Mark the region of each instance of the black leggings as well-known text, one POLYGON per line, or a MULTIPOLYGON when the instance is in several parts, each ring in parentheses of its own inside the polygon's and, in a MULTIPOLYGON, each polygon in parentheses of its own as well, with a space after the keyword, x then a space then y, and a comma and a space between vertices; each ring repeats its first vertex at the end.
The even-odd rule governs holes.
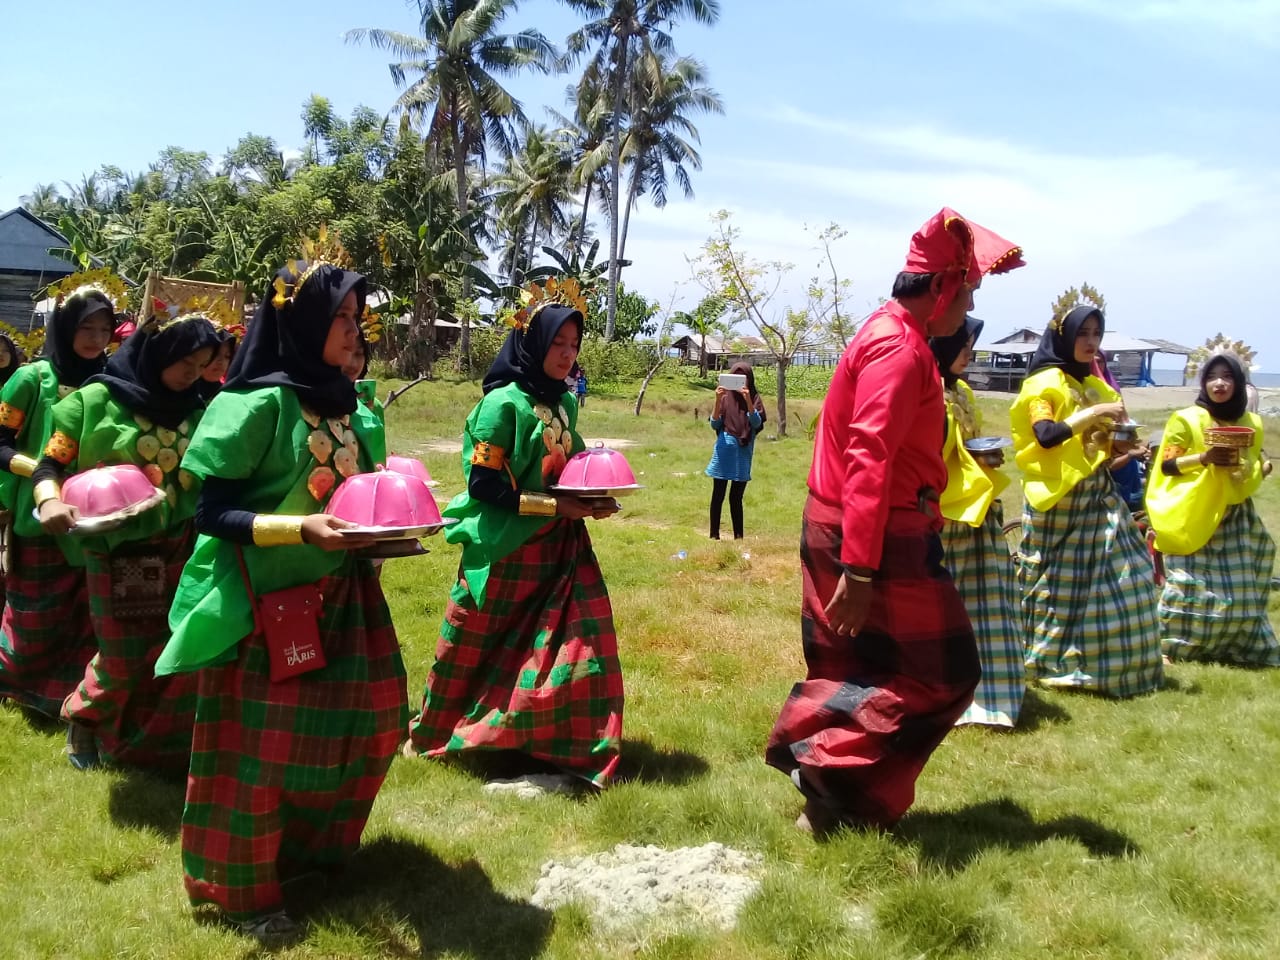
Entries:
POLYGON ((730 481, 713 478, 713 488, 710 506, 710 535, 712 539, 720 539, 720 525, 722 509, 727 487, 729 492, 729 504, 735 539, 743 539, 743 502, 747 481, 730 481))

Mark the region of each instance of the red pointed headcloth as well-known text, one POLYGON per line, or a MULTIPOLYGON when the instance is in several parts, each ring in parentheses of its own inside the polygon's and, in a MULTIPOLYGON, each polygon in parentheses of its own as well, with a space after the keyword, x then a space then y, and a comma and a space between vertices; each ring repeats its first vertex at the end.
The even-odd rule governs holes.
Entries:
POLYGON ((1021 248, 1003 239, 993 232, 967 220, 950 208, 942 208, 914 234, 903 271, 913 273, 938 273, 943 275, 942 291, 934 311, 938 315, 951 302, 962 284, 977 285, 983 275, 1003 273, 1024 265, 1021 248))

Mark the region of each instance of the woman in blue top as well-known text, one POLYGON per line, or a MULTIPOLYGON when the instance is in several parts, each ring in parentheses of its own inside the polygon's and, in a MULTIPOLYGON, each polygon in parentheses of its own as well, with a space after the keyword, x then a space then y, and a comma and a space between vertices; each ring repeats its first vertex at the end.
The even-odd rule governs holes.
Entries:
POLYGON ((743 499, 750 476, 755 437, 763 428, 766 418, 764 406, 756 390, 753 371, 749 364, 740 361, 731 368, 730 373, 746 375, 746 386, 736 393, 718 386, 710 424, 717 433, 716 444, 706 474, 714 480, 710 508, 710 538, 718 541, 723 503, 727 487, 735 539, 743 538, 743 499))

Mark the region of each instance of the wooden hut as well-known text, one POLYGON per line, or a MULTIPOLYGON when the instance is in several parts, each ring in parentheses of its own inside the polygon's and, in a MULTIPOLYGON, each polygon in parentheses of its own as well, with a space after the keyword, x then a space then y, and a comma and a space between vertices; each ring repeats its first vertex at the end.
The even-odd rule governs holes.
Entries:
MULTIPOLYGON (((67 238, 21 206, 0 214, 0 320, 22 332, 28 332, 44 318, 36 316, 34 308, 37 297, 47 285, 73 273, 79 268, 73 263, 50 254, 49 249, 70 246, 67 238)), ((95 260, 94 267, 103 265, 95 260)))

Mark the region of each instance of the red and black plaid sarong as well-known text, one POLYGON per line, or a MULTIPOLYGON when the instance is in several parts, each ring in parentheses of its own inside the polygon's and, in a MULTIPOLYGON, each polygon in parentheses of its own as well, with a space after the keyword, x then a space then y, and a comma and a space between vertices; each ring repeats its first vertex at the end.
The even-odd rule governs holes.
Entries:
POLYGON ((90 609, 99 649, 83 672, 82 681, 61 706, 63 720, 94 730, 104 761, 183 774, 187 770, 195 713, 196 685, 194 675, 155 676, 155 665, 170 636, 167 613, 193 544, 193 527, 189 522, 170 535, 122 545, 110 554, 86 552, 90 609))
POLYGON ((477 610, 464 581, 457 582, 450 595, 433 665, 425 686, 421 712, 410 727, 413 747, 430 757, 471 750, 518 750, 604 787, 611 781, 619 762, 624 696, 611 603, 584 521, 554 520, 516 551, 491 566, 484 608, 477 610))
POLYGON ((790 775, 802 793, 849 821, 891 827, 913 803, 915 782, 930 756, 971 701, 981 672, 975 639, 963 602, 942 564, 943 548, 926 515, 913 511, 891 510, 880 569, 876 574, 868 620, 856 637, 841 637, 832 630, 823 612, 842 574, 840 559, 842 535, 839 511, 810 498, 805 508, 801 547, 803 580, 802 635, 808 678, 794 686, 768 741, 765 761, 790 775))
POLYGON ((234 920, 249 919, 281 908, 281 881, 312 870, 341 864, 355 851, 379 789, 402 740, 408 717, 405 671, 387 604, 369 561, 351 557, 339 573, 318 583, 324 602, 319 626, 326 667, 272 683, 269 653, 260 633, 240 640, 236 662, 201 670, 195 734, 182 827, 182 851, 186 889, 193 904, 213 904, 234 920))
POLYGON ((0 627, 0 697, 7 697, 56 719, 64 700, 84 678, 85 667, 98 650, 90 614, 85 569, 71 566, 52 537, 12 537, 6 584, 6 602, 0 627))

